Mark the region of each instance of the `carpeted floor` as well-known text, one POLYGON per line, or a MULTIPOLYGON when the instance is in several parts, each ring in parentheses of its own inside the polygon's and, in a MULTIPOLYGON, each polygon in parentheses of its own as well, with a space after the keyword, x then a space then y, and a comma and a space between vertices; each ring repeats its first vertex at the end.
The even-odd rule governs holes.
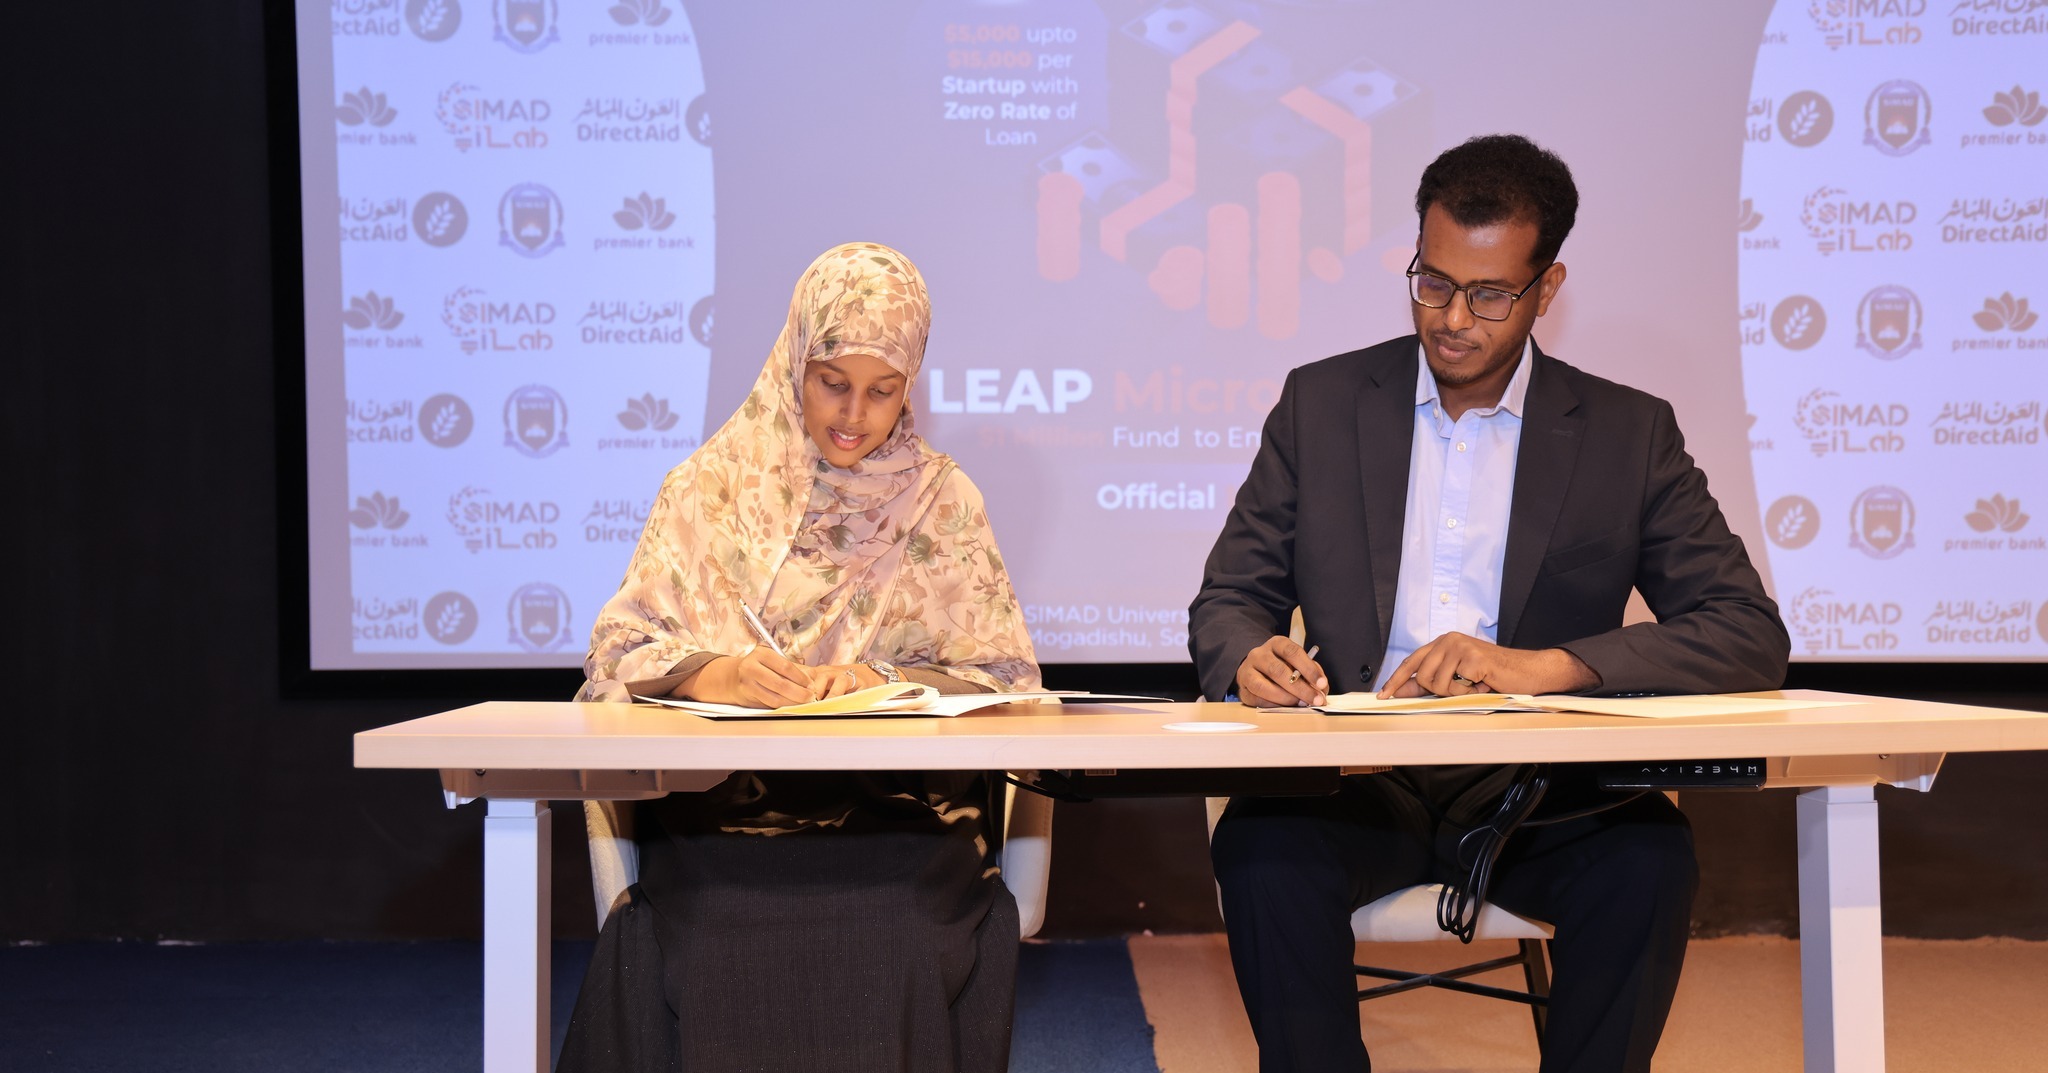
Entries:
MULTIPOLYGON (((276 1073, 435 1073, 481 1067, 481 952, 477 943, 334 943, 171 945, 128 943, 0 948, 0 1069, 10 1073, 276 1073)), ((1012 1073, 1156 1073, 1152 1036, 1123 941, 1029 944, 1021 952, 1018 1011, 1013 1038, 1012 1073)), ((589 955, 588 943, 556 944, 552 1023, 557 1050, 589 955)))
MULTIPOLYGON (((393 1073, 478 1069, 480 1062, 480 949, 474 943, 204 945, 88 944, 0 948, 0 1069, 12 1073, 238 1073, 371 1071, 393 1073)), ((1022 951, 1012 1073, 1246 1073, 1256 1067, 1255 1048, 1233 984, 1221 935, 1192 935, 1069 943, 1028 943, 1022 951)), ((1989 939, 1966 942, 1886 941, 1887 1048, 1890 1073, 1966 1070, 1976 1073, 2031 1073, 2048 1067, 2048 944, 1989 939)), ((1797 943, 1780 938, 1731 938, 1693 942, 1674 1014, 1655 1062, 1656 1073, 1796 1073, 1800 1068, 1797 943)), ((1378 1073, 1530 1073, 1538 1060, 1533 1028, 1523 1007, 1453 994, 1423 991, 1375 1001, 1363 1008, 1364 1029, 1378 1073)), ((1439 969, 1468 954, 1453 943, 1365 946, 1360 956, 1379 964, 1439 969)), ((590 947, 564 943, 555 948, 554 1026, 558 1043, 590 947)), ((1468 953, 1490 957, 1486 943, 1468 953)))

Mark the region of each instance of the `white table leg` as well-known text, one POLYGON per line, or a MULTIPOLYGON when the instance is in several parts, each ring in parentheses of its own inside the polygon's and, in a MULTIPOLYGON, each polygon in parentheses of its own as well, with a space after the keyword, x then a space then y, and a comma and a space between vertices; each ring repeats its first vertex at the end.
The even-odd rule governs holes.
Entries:
POLYGON ((1878 813, 1872 786, 1834 786, 1802 791, 1796 802, 1798 853, 1804 1065, 1805 1073, 1882 1073, 1885 1067, 1880 899, 1878 813))
POLYGON ((489 799, 484 826, 484 1070, 488 1073, 548 1073, 550 1062, 549 994, 551 965, 551 812, 545 800, 489 799))

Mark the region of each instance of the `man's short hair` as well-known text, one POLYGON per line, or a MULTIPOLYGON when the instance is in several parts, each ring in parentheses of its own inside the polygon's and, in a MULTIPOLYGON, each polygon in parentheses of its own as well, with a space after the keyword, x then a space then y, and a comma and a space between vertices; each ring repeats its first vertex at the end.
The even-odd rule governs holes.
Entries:
POLYGON ((1519 135, 1487 135, 1474 137, 1440 155, 1423 172, 1416 196, 1418 218, 1426 217, 1430 205, 1441 205, 1453 221, 1466 228, 1482 227, 1512 220, 1535 224, 1539 236, 1531 257, 1531 267, 1546 267, 1554 261, 1575 220, 1579 197, 1568 166, 1556 155, 1519 135))

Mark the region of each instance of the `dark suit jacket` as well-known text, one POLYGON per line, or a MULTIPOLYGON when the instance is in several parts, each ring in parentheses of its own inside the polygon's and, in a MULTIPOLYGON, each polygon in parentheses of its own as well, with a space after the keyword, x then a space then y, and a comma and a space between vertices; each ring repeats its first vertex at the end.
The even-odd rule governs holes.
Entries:
MULTIPOLYGON (((1738 538, 1730 531, 1684 445, 1668 402, 1597 377, 1533 350, 1500 591, 1498 642, 1514 649, 1569 649, 1601 677, 1600 693, 1700 693, 1771 689, 1783 683, 1789 636, 1738 538), (1621 627, 1630 588, 1639 589, 1659 621, 1621 627)), ((1235 672, 1249 650, 1281 632, 1297 604, 1334 694, 1371 689, 1385 657, 1399 573, 1419 353, 1412 335, 1301 367, 1289 374, 1245 483, 1207 562, 1201 590, 1191 606, 1190 648, 1206 697, 1235 693, 1235 672)))

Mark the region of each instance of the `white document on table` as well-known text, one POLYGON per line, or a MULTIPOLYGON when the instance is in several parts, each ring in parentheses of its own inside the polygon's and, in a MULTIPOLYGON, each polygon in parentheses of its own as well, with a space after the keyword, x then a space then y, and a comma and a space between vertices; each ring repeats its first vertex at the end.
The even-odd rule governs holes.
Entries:
POLYGON ((1335 695, 1316 710, 1329 714, 1356 715, 1425 715, 1519 713, 1578 713, 1653 719, 1756 714, 1849 705, 1855 701, 1754 698, 1719 695, 1683 695, 1628 697, 1585 697, 1566 695, 1474 694, 1449 697, 1423 697, 1380 700, 1371 692, 1335 695))
POLYGON ((874 687, 834 698, 769 709, 712 703, 673 697, 634 697, 639 701, 656 704, 712 719, 751 719, 776 718, 909 716, 928 717, 953 717, 991 706, 1013 703, 1136 701, 1161 702, 1166 698, 1073 691, 1032 691, 989 693, 942 694, 931 687, 909 682, 874 687))

